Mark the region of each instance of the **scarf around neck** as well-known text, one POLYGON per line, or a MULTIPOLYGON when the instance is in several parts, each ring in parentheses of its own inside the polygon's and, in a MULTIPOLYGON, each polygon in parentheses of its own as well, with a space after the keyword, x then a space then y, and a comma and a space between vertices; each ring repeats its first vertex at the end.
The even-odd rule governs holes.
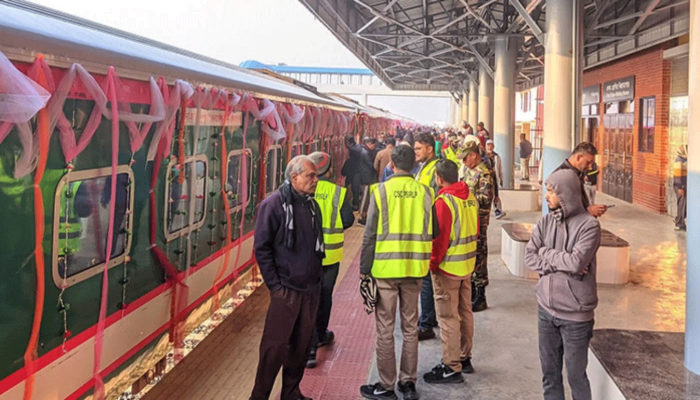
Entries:
POLYGON ((285 213, 284 236, 284 241, 286 249, 293 249, 295 245, 295 226, 294 221, 293 198, 295 193, 302 198, 308 205, 312 215, 312 226, 316 235, 315 253, 320 254, 325 254, 325 249, 323 239, 321 215, 313 195, 302 195, 294 190, 289 180, 285 180, 279 190, 282 201, 282 206, 285 213))

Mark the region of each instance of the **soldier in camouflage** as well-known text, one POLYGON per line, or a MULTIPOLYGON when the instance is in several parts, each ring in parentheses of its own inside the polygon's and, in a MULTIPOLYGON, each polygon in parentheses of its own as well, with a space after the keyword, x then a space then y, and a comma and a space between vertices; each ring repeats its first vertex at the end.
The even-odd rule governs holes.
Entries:
POLYGON ((474 312, 482 311, 487 308, 485 293, 485 288, 488 284, 488 275, 487 262, 488 252, 487 233, 489 222, 489 217, 494 197, 494 180, 493 173, 483 161, 477 143, 469 142, 461 148, 458 156, 463 162, 463 172, 464 180, 479 203, 479 234, 477 240, 477 251, 475 268, 472 278, 472 308, 474 312))

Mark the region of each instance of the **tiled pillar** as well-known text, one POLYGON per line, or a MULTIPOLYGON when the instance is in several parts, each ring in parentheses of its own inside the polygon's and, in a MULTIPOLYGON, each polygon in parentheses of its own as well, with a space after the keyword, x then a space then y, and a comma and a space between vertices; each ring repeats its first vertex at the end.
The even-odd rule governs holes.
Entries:
POLYGON ((697 111, 700 107, 700 88, 693 82, 695 77, 700 76, 700 4, 696 1, 690 1, 689 75, 691 79, 688 89, 689 99, 688 130, 688 153, 687 234, 686 317, 685 350, 685 364, 687 369, 696 374, 700 375, 700 245, 700 191, 700 115, 697 111))

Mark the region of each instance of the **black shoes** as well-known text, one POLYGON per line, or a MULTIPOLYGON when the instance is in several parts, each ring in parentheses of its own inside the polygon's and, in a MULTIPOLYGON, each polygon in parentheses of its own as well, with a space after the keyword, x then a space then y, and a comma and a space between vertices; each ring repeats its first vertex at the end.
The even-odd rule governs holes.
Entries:
POLYGON ((466 359, 461 361, 462 367, 462 373, 470 374, 474 372, 474 369, 471 363, 471 357, 469 357, 466 359))
POLYGON ((315 348, 312 348, 310 352, 309 357, 306 364, 306 368, 307 368, 311 369, 316 367, 317 365, 317 361, 316 356, 317 352, 315 348))
MULTIPOLYGON (((393 400, 398 400, 398 398, 393 390, 387 390, 382 387, 380 383, 376 383, 372 385, 365 385, 361 386, 360 391, 361 395, 365 398, 375 400, 386 400, 384 399, 393 400)), ((403 399, 406 399, 405 395, 403 399)), ((414 390, 415 393, 415 387, 414 390)))
POLYGON ((334 334, 331 330, 326 330, 324 337, 319 339, 318 347, 322 347, 333 343, 335 338, 334 334))
POLYGON ((432 328, 424 330, 420 328, 419 327, 418 334, 418 340, 420 341, 432 339, 436 337, 436 335, 433 329, 432 328))
POLYGON ((485 287, 476 287, 476 296, 473 290, 472 311, 475 312, 479 312, 484 310, 488 308, 488 307, 485 295, 485 287))
POLYGON ((403 400, 418 400, 419 398, 415 386, 415 382, 409 382, 403 383, 399 382, 398 387, 399 391, 403 394, 403 400))
POLYGON ((465 381, 461 373, 453 370, 449 367, 441 363, 432 369, 431 372, 424 374, 424 378, 425 382, 431 384, 454 383, 460 383, 465 381))

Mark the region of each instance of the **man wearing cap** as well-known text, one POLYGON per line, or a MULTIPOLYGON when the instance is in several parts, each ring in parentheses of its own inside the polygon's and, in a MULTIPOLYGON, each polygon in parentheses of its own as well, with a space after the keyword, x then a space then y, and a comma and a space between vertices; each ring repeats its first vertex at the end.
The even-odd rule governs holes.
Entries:
POLYGON ((500 155, 494 151, 495 145, 493 140, 490 139, 486 141, 486 152, 484 158, 485 163, 490 167, 493 172, 494 180, 494 199, 493 203, 496 219, 500 219, 507 214, 502 211, 502 204, 500 200, 498 190, 499 186, 503 186, 504 179, 503 181, 502 161, 500 155))
POLYGON ((334 341, 334 333, 328 329, 332 303, 332 296, 339 270, 339 265, 343 257, 344 231, 352 226, 354 222, 354 216, 350 199, 346 195, 346 188, 336 185, 329 180, 332 173, 332 164, 330 155, 324 152, 314 152, 308 156, 317 167, 317 174, 319 179, 314 196, 322 215, 322 226, 325 248, 325 257, 322 262, 323 268, 323 275, 321 283, 321 294, 317 313, 315 329, 311 349, 307 363, 307 368, 314 368, 317 364, 316 358, 317 348, 330 344, 334 341))
POLYGON ((482 159, 479 147, 473 143, 469 143, 462 148, 458 157, 463 161, 464 179, 471 193, 473 193, 479 205, 479 231, 477 242, 476 264, 472 279, 472 308, 475 313, 487 309, 487 304, 485 294, 485 288, 488 284, 488 274, 487 263, 488 251, 487 234, 490 212, 494 196, 494 179, 491 172, 482 159))
POLYGON ((462 121, 462 130, 465 135, 472 135, 474 134, 473 129, 470 124, 466 121, 462 121))
POLYGON ((459 167, 461 163, 457 157, 457 153, 459 150, 459 138, 454 134, 450 134, 449 139, 448 137, 449 146, 444 149, 444 158, 448 159, 448 160, 452 161, 459 167))

